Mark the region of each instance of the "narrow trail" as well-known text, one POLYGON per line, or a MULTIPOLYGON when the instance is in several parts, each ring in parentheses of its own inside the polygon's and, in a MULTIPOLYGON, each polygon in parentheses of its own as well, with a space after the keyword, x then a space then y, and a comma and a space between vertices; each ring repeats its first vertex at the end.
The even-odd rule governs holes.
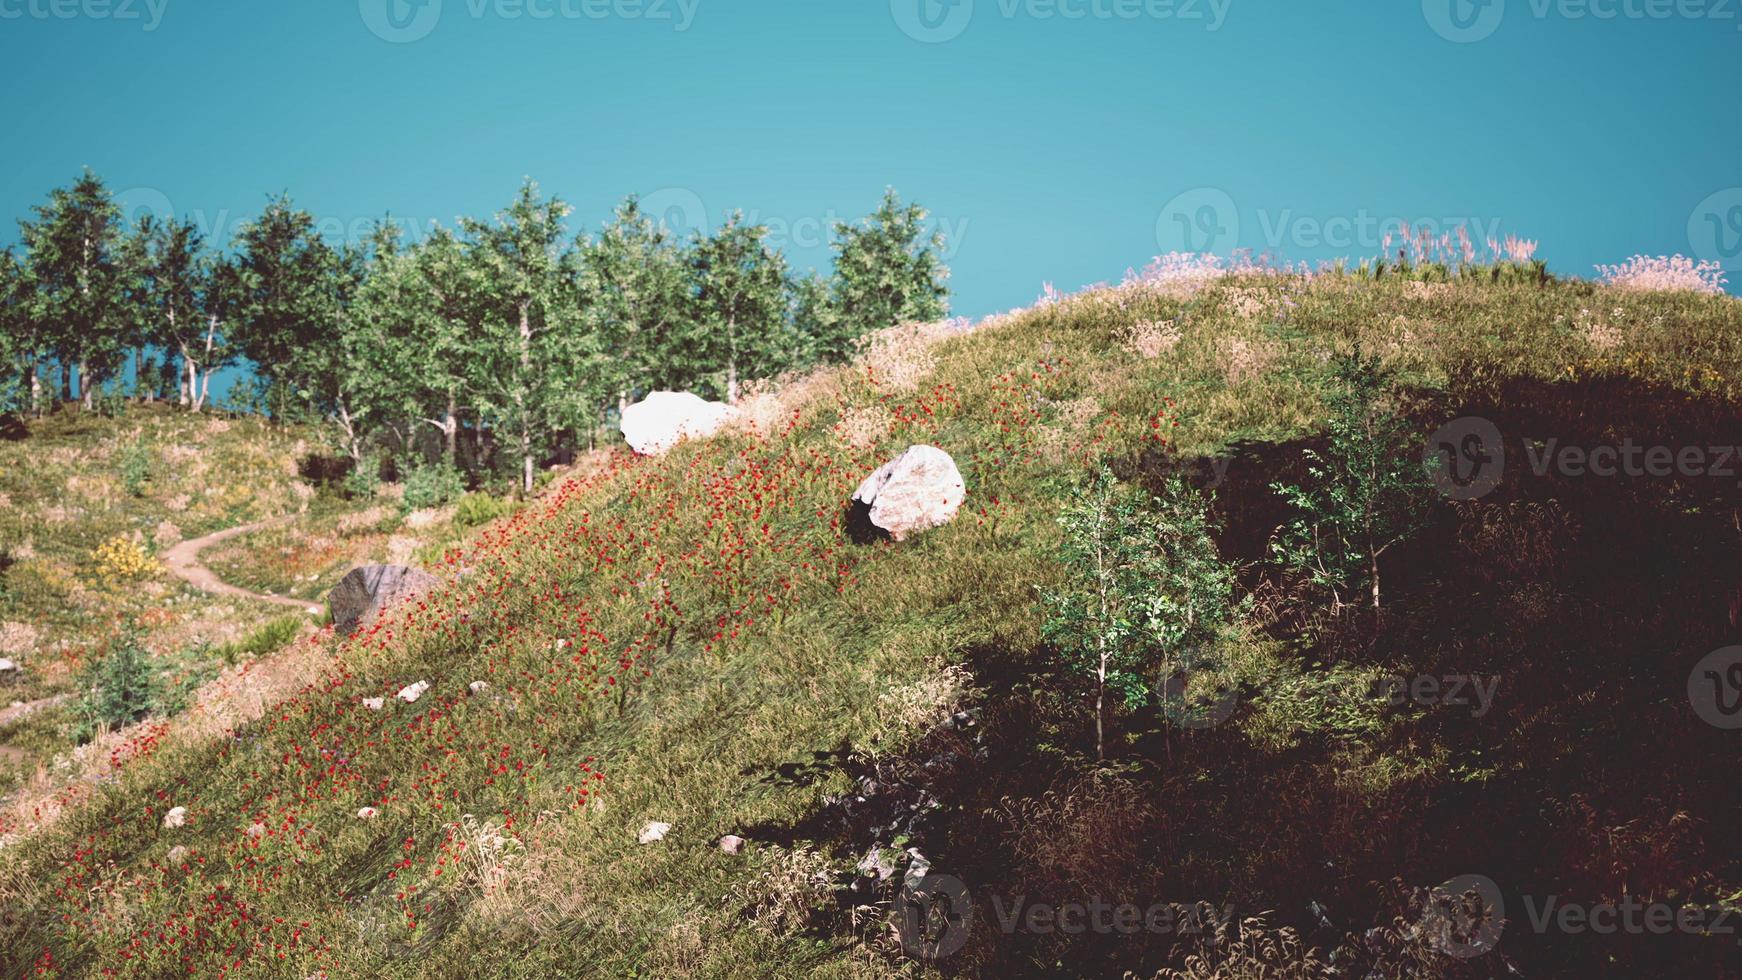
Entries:
POLYGON ((267 595, 238 587, 225 582, 199 561, 199 554, 208 547, 236 537, 289 522, 293 517, 285 516, 233 527, 200 537, 186 540, 172 547, 164 554, 163 559, 169 570, 178 577, 204 592, 255 600, 282 606, 294 607, 311 615, 317 615, 322 611, 319 603, 280 596, 267 595))

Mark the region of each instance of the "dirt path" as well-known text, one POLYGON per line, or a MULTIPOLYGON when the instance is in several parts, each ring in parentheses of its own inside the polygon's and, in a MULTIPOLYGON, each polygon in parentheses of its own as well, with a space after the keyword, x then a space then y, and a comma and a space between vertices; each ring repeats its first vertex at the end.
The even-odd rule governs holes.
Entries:
POLYGON ((318 603, 286 597, 257 593, 226 583, 200 562, 198 556, 206 548, 238 536, 273 527, 291 521, 291 517, 280 517, 225 529, 202 537, 186 540, 170 548, 163 556, 164 563, 172 573, 200 590, 211 593, 255 600, 299 609, 311 615, 319 615, 322 610, 318 603))

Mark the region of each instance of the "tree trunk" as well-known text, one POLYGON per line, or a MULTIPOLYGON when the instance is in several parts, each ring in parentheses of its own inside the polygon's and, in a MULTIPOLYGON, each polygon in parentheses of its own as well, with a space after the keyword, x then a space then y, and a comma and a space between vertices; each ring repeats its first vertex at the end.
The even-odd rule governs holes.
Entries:
POLYGON ((523 493, 529 496, 533 489, 533 470, 531 425, 528 389, 530 384, 532 360, 531 344, 530 303, 524 300, 519 305, 520 365, 520 376, 516 394, 520 417, 520 449, 522 460, 522 475, 523 493))
POLYGON ((446 442, 446 453, 451 466, 458 467, 458 410, 456 394, 450 389, 444 423, 444 431, 446 442))
POLYGON ((739 397, 739 382, 735 355, 728 359, 727 403, 733 405, 737 404, 739 397))
POLYGON ((81 359, 78 363, 77 370, 80 399, 84 410, 89 411, 94 410, 94 397, 92 380, 88 372, 88 363, 81 359))
POLYGON ((29 372, 29 380, 31 395, 31 406, 32 414, 39 419, 42 415, 42 386, 38 366, 33 362, 29 362, 27 368, 29 372))
POLYGON ((1378 556, 1375 552, 1370 559, 1371 591, 1372 606, 1375 610, 1379 610, 1381 606, 1381 595, 1380 576, 1378 556))
POLYGON ((149 391, 145 388, 144 367, 144 349, 142 346, 134 348, 134 397, 136 401, 149 401, 149 391))
POLYGON ((71 402, 73 399, 71 375, 72 368, 69 364, 62 362, 60 366, 61 376, 61 402, 71 402))

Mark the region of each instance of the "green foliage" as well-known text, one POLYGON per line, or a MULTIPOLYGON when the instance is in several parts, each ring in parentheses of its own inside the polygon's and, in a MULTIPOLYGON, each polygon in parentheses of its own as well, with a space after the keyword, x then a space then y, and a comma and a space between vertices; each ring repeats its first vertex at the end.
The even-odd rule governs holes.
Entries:
POLYGON ((418 510, 442 506, 459 499, 465 494, 465 480, 459 470, 445 462, 432 464, 419 461, 406 471, 404 478, 404 503, 409 509, 418 510))
POLYGON ((462 527, 475 527, 488 523, 510 512, 513 508, 513 502, 485 493, 475 492, 466 494, 458 500, 454 520, 456 524, 462 527))
POLYGON ((1096 701, 1098 754, 1104 758, 1108 693, 1129 708, 1150 704, 1161 684, 1201 665, 1204 654, 1222 639, 1236 615, 1234 568, 1220 558, 1214 544, 1205 500, 1178 480, 1169 481, 1163 496, 1147 501, 1122 486, 1105 466, 1075 488, 1058 521, 1064 533, 1060 551, 1066 585, 1043 594, 1048 616, 1042 632, 1072 671, 1093 680, 1096 701))
POLYGON ((802 346, 788 326, 788 279, 784 257, 766 246, 767 227, 745 225, 742 213, 734 213, 717 233, 695 243, 690 261, 695 301, 695 322, 692 342, 686 346, 696 366, 704 371, 723 367, 725 378, 713 385, 730 402, 737 402, 741 379, 767 377, 795 364, 802 346))
POLYGON ((143 643, 144 631, 136 621, 127 620, 99 659, 92 664, 83 682, 84 691, 74 711, 74 735, 79 742, 87 741, 103 728, 117 728, 139 721, 151 711, 156 701, 159 687, 149 654, 143 643))
POLYGON ((29 275, 34 285, 31 314, 48 332, 49 347, 61 364, 81 366, 80 386, 88 407, 93 403, 97 385, 117 371, 131 331, 125 306, 122 216, 103 181, 87 169, 70 188, 52 190, 48 203, 35 208, 35 220, 20 222, 20 231, 26 250, 29 275))
POLYGON ((945 244, 940 233, 927 237, 924 230, 925 210, 917 205, 903 205, 894 189, 889 189, 877 211, 857 227, 843 223, 836 225, 836 259, 832 295, 833 315, 826 321, 828 332, 817 337, 818 352, 826 360, 845 360, 853 351, 856 340, 865 334, 907 322, 931 322, 948 315, 948 273, 940 254, 945 244))
POLYGON ((1425 526, 1432 499, 1431 483, 1421 463, 1410 425, 1391 407, 1393 377, 1377 358, 1358 351, 1334 361, 1334 384, 1329 396, 1329 443, 1326 453, 1307 450, 1309 482, 1304 486, 1278 484, 1273 487, 1299 514, 1273 543, 1273 553, 1282 565, 1329 595, 1332 611, 1339 611, 1363 585, 1375 610, 1381 606, 1380 557, 1425 526))
POLYGON ((146 484, 150 481, 153 464, 152 454, 147 446, 141 441, 133 441, 122 450, 120 458, 120 475, 123 486, 129 495, 136 498, 143 497, 146 484))
POLYGON ((222 645, 213 652, 226 664, 233 664, 246 657, 256 657, 277 651, 292 641, 301 631, 308 618, 296 615, 288 615, 270 620, 242 638, 222 645))
POLYGON ((380 462, 373 457, 366 457, 357 461, 343 481, 343 491, 346 497, 353 499, 371 499, 377 494, 380 484, 380 462))

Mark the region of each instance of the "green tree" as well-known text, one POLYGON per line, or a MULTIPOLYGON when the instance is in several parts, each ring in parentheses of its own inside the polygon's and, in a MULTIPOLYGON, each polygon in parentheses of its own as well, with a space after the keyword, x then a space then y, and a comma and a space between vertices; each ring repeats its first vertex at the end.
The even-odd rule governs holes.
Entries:
POLYGON ((1307 450, 1308 480, 1304 486, 1277 484, 1272 487, 1300 512, 1273 542, 1273 552, 1280 562, 1329 594, 1332 612, 1341 611, 1349 596, 1365 585, 1373 609, 1381 608, 1380 558, 1426 526, 1433 488, 1414 446, 1411 428, 1390 405, 1392 377, 1376 357, 1357 352, 1334 361, 1334 382, 1329 398, 1329 444, 1325 453, 1307 450))
POLYGON ((160 687, 149 654, 144 645, 144 630, 130 619, 123 626, 100 659, 95 662, 84 679, 84 691, 75 708, 75 735, 80 742, 87 741, 101 730, 123 727, 143 719, 152 709, 160 687))
POLYGON ((836 225, 836 256, 833 283, 834 314, 831 332, 817 338, 820 355, 829 360, 842 360, 851 355, 855 342, 865 334, 907 322, 931 322, 948 314, 948 270, 940 258, 944 242, 941 234, 925 235, 926 211, 917 205, 903 205, 894 189, 889 189, 877 211, 856 227, 843 223, 836 225))
POLYGON ((174 355, 179 361, 179 404, 197 410, 203 406, 201 375, 210 372, 223 357, 217 345, 216 322, 205 314, 207 296, 213 289, 214 262, 206 252, 203 236, 194 222, 157 223, 148 216, 140 221, 131 243, 133 296, 140 323, 140 340, 174 355))
POLYGON ((358 370, 355 345, 347 342, 347 305, 363 275, 364 259, 356 250, 336 251, 325 243, 315 229, 312 216, 294 207, 285 195, 271 201, 260 219, 244 227, 237 239, 237 271, 241 294, 235 329, 237 345, 278 392, 278 413, 285 412, 284 395, 293 391, 305 412, 332 418, 340 428, 346 450, 355 458, 361 458, 366 410, 359 402, 356 389, 368 381, 367 373, 358 370))
POLYGON ((1200 666, 1203 656, 1227 633, 1236 611, 1234 570, 1216 552, 1205 500, 1175 479, 1162 496, 1147 501, 1123 486, 1105 466, 1076 488, 1059 518, 1064 581, 1060 588, 1042 593, 1049 613, 1042 634, 1062 656, 1068 667, 1092 680, 1095 697, 1097 757, 1105 759, 1106 723, 1112 698, 1129 707, 1141 707, 1182 670, 1200 666))
POLYGON ((595 240, 580 242, 579 285, 585 299, 588 319, 599 347, 612 353, 597 373, 597 383, 608 397, 616 396, 620 412, 636 394, 661 387, 681 387, 695 369, 685 343, 693 314, 684 251, 665 230, 641 209, 638 199, 631 196, 617 210, 595 240))
POLYGON ((0 384, 0 409, 12 407, 40 414, 42 399, 39 369, 46 352, 45 336, 33 311, 34 286, 25 267, 9 248, 0 251, 0 362, 12 369, 0 384))
POLYGON ((741 378, 768 377, 796 363, 801 347, 789 325, 788 310, 789 281, 784 257, 766 246, 767 228, 761 225, 745 225, 742 213, 734 213, 714 235, 697 240, 690 257, 695 309, 693 341, 689 346, 691 360, 704 376, 724 372, 724 394, 729 404, 738 402, 741 378))
POLYGON ((34 208, 35 220, 20 223, 30 277, 35 283, 35 316, 47 323, 55 354, 62 367, 62 398, 72 398, 67 367, 77 365, 80 391, 86 410, 93 408, 96 386, 119 369, 129 322, 123 294, 122 216, 103 182, 87 169, 71 187, 53 190, 47 203, 34 208))
POLYGON ((529 494, 533 488, 535 463, 554 421, 552 399, 569 394, 561 389, 575 381, 571 360, 541 355, 567 347, 582 326, 572 279, 573 265, 563 248, 568 205, 558 199, 544 200, 535 182, 527 180, 513 204, 490 224, 469 219, 465 226, 483 275, 481 331, 490 386, 485 395, 508 431, 516 432, 522 491, 529 494))

